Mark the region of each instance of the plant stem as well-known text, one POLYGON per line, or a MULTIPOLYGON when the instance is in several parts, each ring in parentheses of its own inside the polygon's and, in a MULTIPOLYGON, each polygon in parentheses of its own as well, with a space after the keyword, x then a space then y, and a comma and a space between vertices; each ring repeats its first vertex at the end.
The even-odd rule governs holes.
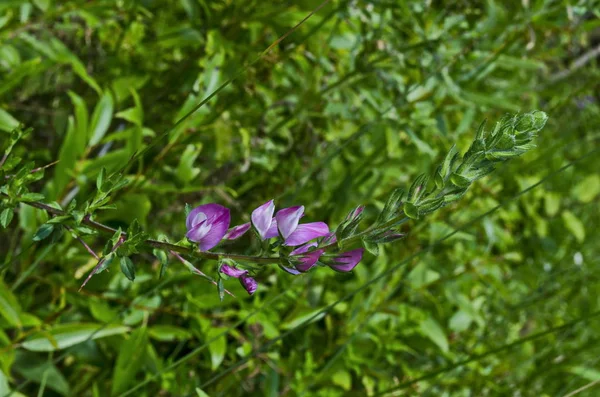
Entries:
MULTIPOLYGON (((152 239, 146 239, 145 244, 152 247, 194 256, 197 258, 217 260, 221 258, 227 258, 235 260, 245 261, 263 264, 271 264, 280 262, 278 257, 262 257, 238 254, 207 252, 203 252, 195 250, 175 244, 160 241, 152 239)), ((117 230, 101 223, 94 221, 88 216, 83 218, 82 223, 95 230, 107 233, 114 234, 117 230)), ((54 215, 61 216, 70 215, 64 211, 40 202, 22 202, 25 204, 40 209, 44 210, 54 215)), ((122 236, 126 239, 126 233, 122 231, 122 236)))
POLYGON ((100 259, 96 253, 89 247, 85 241, 84 241, 76 234, 72 228, 66 225, 64 225, 66 229, 70 231, 75 238, 76 239, 82 244, 85 248, 96 260, 100 260, 100 259))
MULTIPOLYGON (((172 255, 176 257, 182 264, 187 267, 193 272, 203 277, 208 280, 217 287, 218 283, 210 277, 198 269, 194 267, 191 263, 186 260, 180 255, 176 252, 172 251, 169 251, 172 255)), ((224 289, 224 292, 235 298, 235 297, 236 296, 226 289, 224 289)))

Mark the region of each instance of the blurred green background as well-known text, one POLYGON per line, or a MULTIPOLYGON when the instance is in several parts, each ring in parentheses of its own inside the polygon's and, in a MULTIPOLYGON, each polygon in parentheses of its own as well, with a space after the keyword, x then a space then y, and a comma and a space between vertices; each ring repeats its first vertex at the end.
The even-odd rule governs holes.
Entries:
MULTIPOLYGON (((420 172, 431 172, 454 142, 465 151, 481 121, 539 108, 551 117, 532 152, 506 164, 471 188, 462 200, 405 227, 407 239, 382 247, 378 258, 368 254, 354 272, 342 275, 325 269, 294 277, 271 266, 258 275, 259 291, 250 298, 235 281, 225 285, 237 296, 220 302, 216 288, 172 259, 165 275, 159 279, 159 263, 149 250, 133 257, 138 275, 132 284, 116 267, 93 278, 83 291, 77 290, 96 262, 68 232, 56 241, 31 241, 35 231, 48 219, 44 212, 22 204, 8 228, 0 232, 0 395, 53 396, 324 396, 369 395, 492 396, 600 396, 599 243, 600 154, 597 150, 600 133, 600 4, 586 1, 385 1, 127 0, 4 0, 0 2, 0 141, 19 123, 34 129, 15 149, 18 155, 41 166, 59 160, 34 187, 61 205, 92 198, 99 169, 120 170, 134 153, 146 147, 223 83, 237 78, 132 164, 127 176, 131 183, 112 198, 117 210, 105 211, 99 221, 125 229, 136 218, 148 233, 177 241, 185 235, 185 204, 219 203, 232 209, 232 225, 248 221, 252 209, 274 197, 279 207, 304 204, 308 219, 337 224, 354 205, 366 204, 367 218, 372 221, 394 187, 406 187, 420 172), (307 20, 257 61, 258 55, 314 11, 307 20), (369 280, 395 266, 393 273, 368 284, 369 280), (431 245, 457 228, 457 234, 439 244, 431 245)), ((84 240, 99 253, 110 235, 86 235, 84 240)), ((195 265, 209 275, 216 275, 216 261, 195 261, 195 265)), ((226 247, 232 252, 248 252, 249 238, 226 247)))

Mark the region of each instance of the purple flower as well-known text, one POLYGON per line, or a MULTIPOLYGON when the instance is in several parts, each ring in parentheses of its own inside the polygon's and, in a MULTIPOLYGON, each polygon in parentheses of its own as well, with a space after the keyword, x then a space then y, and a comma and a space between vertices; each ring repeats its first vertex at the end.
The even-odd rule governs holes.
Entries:
POLYGON ((250 229, 251 225, 250 223, 246 223, 234 227, 229 229, 224 237, 226 239, 230 240, 234 240, 240 237, 244 234, 250 229))
POLYGON ((348 272, 354 269, 361 259, 364 251, 363 247, 358 249, 352 250, 341 254, 337 256, 333 259, 333 263, 327 264, 333 269, 340 272, 348 272))
POLYGON ((299 220, 304 214, 304 206, 296 206, 283 209, 277 212, 275 217, 277 222, 277 226, 281 235, 285 240, 295 231, 298 226, 299 220))
POLYGON ((291 246, 296 246, 301 245, 314 239, 320 237, 326 236, 330 233, 328 225, 323 222, 313 222, 311 223, 301 224, 297 227, 293 233, 291 233, 285 241, 284 245, 291 246))
POLYGON ((271 225, 268 230, 265 237, 268 239, 276 237, 280 236, 279 235, 276 218, 273 218, 272 221, 271 225))
POLYGON ((252 212, 251 217, 252 224, 263 241, 267 238, 267 232, 268 232, 273 220, 273 215, 275 207, 273 202, 275 201, 271 200, 266 203, 262 205, 257 208, 252 212))
MULTIPOLYGON (((315 222, 298 225, 300 219, 304 214, 304 206, 298 206, 283 209, 277 212, 274 223, 278 230, 280 235, 284 238, 284 245, 291 246, 299 246, 318 237, 321 237, 329 234, 329 227, 323 222, 315 222)), ((266 235, 274 237, 275 231, 272 224, 266 235)))
POLYGON ((248 276, 243 276, 239 279, 241 284, 248 293, 250 295, 252 295, 256 290, 258 286, 258 285, 257 281, 253 278, 248 276))
POLYGON ((194 208, 188 215, 186 221, 186 226, 188 230, 186 237, 192 241, 198 243, 201 251, 205 251, 209 250, 218 244, 226 234, 230 223, 230 210, 218 204, 206 204, 194 208))
POLYGON ((310 248, 317 246, 317 243, 310 243, 297 248, 290 253, 290 257, 295 257, 291 258, 295 263, 295 268, 300 272, 306 272, 312 268, 316 263, 320 257, 324 252, 324 250, 317 250, 309 251, 310 248))
POLYGON ((247 274, 249 272, 246 270, 238 269, 234 267, 230 266, 226 264, 223 264, 220 269, 220 272, 230 277, 237 278, 239 278, 247 274))

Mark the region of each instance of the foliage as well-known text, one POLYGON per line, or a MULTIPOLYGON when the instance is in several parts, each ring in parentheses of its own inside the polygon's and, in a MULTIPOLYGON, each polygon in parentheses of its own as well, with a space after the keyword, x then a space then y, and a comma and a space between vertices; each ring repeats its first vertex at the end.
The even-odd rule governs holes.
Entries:
POLYGON ((285 2, 176 0, 108 1, 11 0, 0 3, 0 195, 0 395, 328 395, 564 395, 588 385, 579 395, 595 395, 600 374, 597 345, 599 311, 597 273, 600 179, 597 148, 600 120, 597 56, 600 6, 593 2, 457 2, 315 1, 285 2), (250 221, 250 211, 273 197, 280 207, 305 204, 307 217, 336 225, 340 250, 363 244, 368 252, 353 272, 311 271, 296 277, 259 262, 249 266, 261 286, 251 298, 240 285, 219 278, 218 268, 262 251, 251 233, 218 249, 232 256, 195 252, 185 237, 186 206, 217 202, 231 208, 234 225, 250 221), (547 122, 538 108, 551 116, 532 147, 533 133, 547 122))

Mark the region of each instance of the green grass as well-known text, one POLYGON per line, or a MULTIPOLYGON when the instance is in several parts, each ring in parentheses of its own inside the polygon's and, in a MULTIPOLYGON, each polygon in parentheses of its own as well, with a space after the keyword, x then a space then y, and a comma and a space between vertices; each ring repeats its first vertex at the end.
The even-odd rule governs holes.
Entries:
MULTIPOLYGON (((491 124, 506 114, 540 109, 550 116, 532 151, 499 166, 495 172, 474 183, 462 199, 425 217, 401 225, 406 239, 381 246, 379 256, 368 254, 354 271, 345 275, 322 268, 294 277, 271 265, 258 272, 259 290, 250 298, 234 279, 224 284, 235 296, 220 301, 217 288, 170 257, 165 265, 151 248, 132 255, 136 279, 129 282, 114 260, 108 272, 97 273, 80 292, 79 288, 97 262, 69 231, 56 226, 46 238, 36 241, 48 212, 2 197, 2 205, 15 215, 0 233, 0 395, 156 396, 315 395, 449 395, 596 396, 600 379, 598 301, 598 237, 600 181, 598 147, 600 118, 597 56, 600 8, 596 2, 467 2, 457 3, 368 1, 290 2, 174 0, 83 1, 15 0, 0 4, 0 144, 4 150, 16 124, 33 128, 12 149, 24 162, 4 175, 16 174, 30 160, 38 167, 59 161, 28 183, 28 189, 80 216, 98 195, 97 178, 103 166, 113 177, 120 173, 130 182, 109 195, 116 209, 99 211, 93 219, 112 228, 127 230, 136 218, 148 237, 178 243, 185 235, 185 204, 219 203, 231 209, 232 225, 249 221, 252 209, 274 197, 279 207, 305 204, 307 220, 337 225, 354 206, 365 204, 365 224, 373 223, 394 188, 408 188, 420 173, 432 173, 454 143, 464 153, 483 119, 491 124)), ((74 232, 100 255, 112 236, 83 225, 74 232)), ((218 251, 255 255, 255 241, 246 236, 218 251)), ((195 267, 213 278, 218 275, 215 259, 188 257, 195 267)))

